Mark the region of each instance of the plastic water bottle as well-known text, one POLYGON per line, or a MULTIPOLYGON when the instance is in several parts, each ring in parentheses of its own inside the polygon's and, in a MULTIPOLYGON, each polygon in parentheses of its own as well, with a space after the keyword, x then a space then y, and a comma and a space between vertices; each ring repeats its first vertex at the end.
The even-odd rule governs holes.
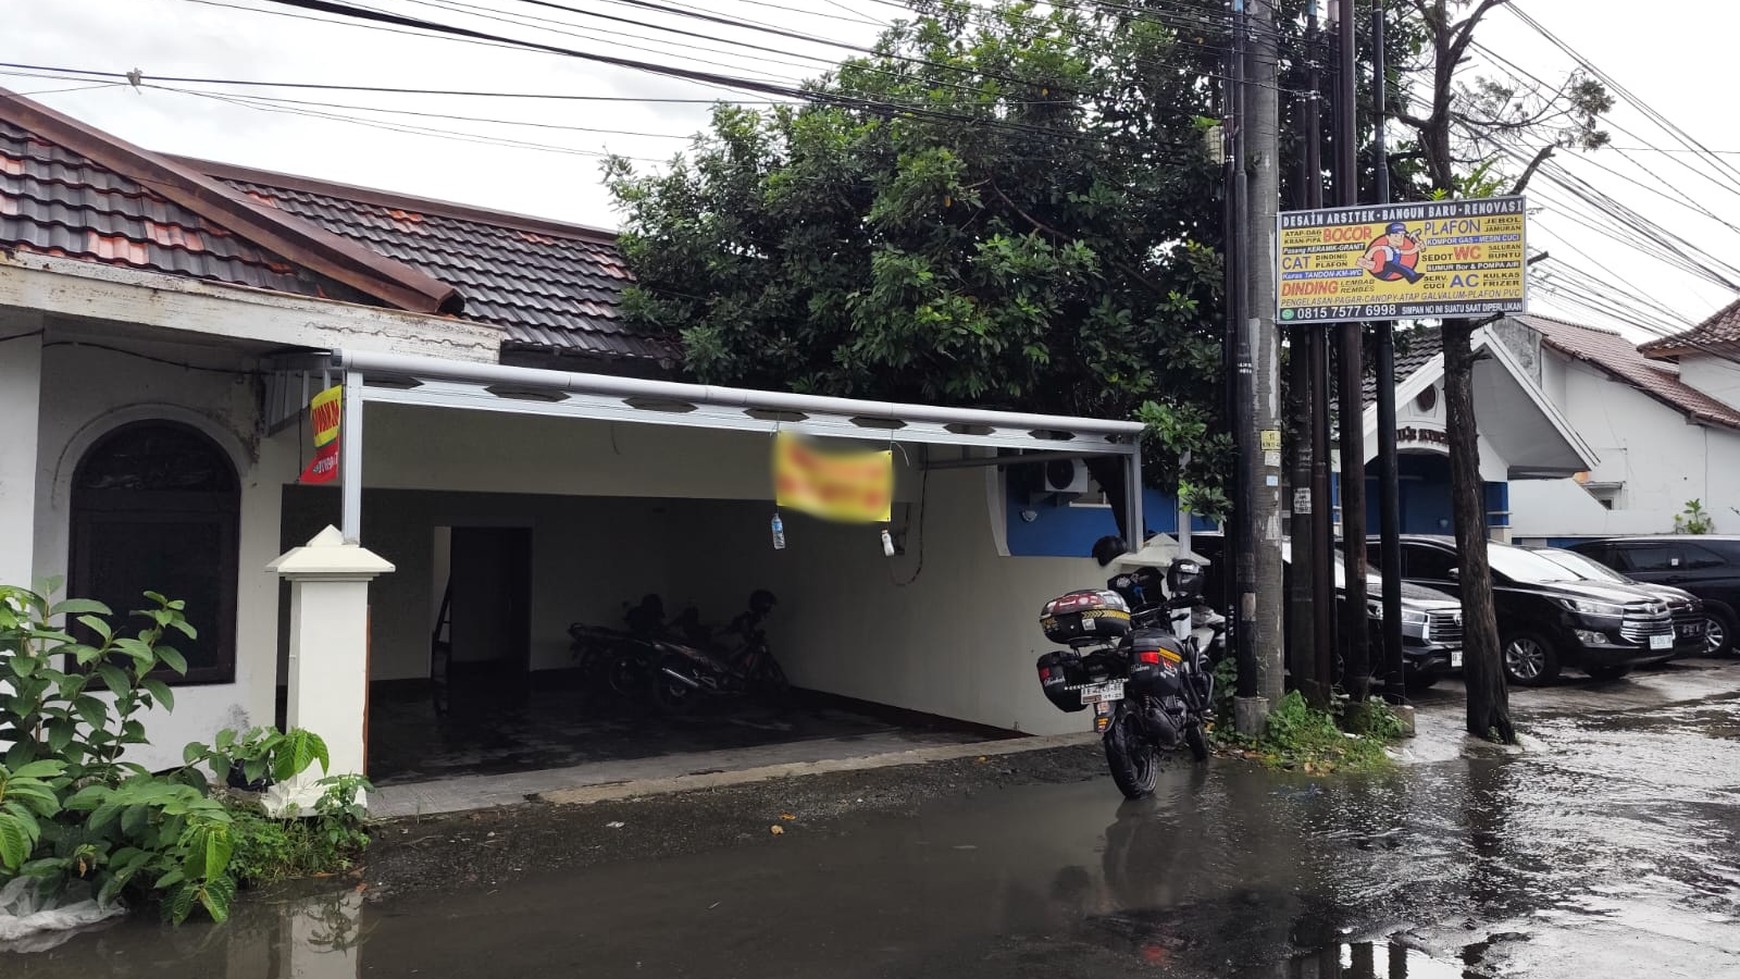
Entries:
POLYGON ((891 558, 896 555, 896 548, 889 529, 883 528, 880 535, 884 556, 891 558))
POLYGON ((782 519, 777 512, 773 516, 771 522, 772 542, 775 550, 783 550, 786 545, 782 519))

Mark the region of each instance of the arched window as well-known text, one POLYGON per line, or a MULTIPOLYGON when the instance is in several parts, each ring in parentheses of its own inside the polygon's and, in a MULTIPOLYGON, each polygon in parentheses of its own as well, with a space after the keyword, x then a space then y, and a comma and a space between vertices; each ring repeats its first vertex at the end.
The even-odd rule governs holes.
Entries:
POLYGON ((213 683, 234 681, 239 481, 227 454, 207 436, 190 426, 166 421, 146 421, 123 426, 103 436, 80 460, 73 480, 69 595, 103 601, 120 616, 146 605, 143 593, 149 590, 186 602, 185 616, 199 633, 194 640, 176 633, 167 641, 186 656, 189 670, 182 683, 213 683))

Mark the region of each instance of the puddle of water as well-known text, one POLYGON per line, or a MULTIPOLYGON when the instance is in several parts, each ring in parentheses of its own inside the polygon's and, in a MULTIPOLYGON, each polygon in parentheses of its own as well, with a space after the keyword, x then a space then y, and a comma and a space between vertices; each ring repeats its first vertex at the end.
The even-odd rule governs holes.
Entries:
POLYGON ((40 979, 167 975, 236 979, 356 979, 395 976, 626 975, 953 978, 1164 975, 1171 979, 1495 979, 1648 974, 1653 977, 1740 975, 1740 830, 1732 772, 1740 771, 1740 741, 1673 730, 1729 711, 1725 702, 1616 722, 1574 717, 1542 724, 1552 750, 1503 759, 1455 760, 1371 778, 1326 779, 1258 773, 1238 764, 1168 770, 1153 800, 1121 804, 1107 780, 1006 790, 929 806, 916 814, 863 816, 814 835, 803 830, 697 856, 619 863, 444 894, 403 894, 369 905, 353 892, 245 899, 230 924, 168 928, 138 917, 34 956, 0 955, 0 976, 40 979))

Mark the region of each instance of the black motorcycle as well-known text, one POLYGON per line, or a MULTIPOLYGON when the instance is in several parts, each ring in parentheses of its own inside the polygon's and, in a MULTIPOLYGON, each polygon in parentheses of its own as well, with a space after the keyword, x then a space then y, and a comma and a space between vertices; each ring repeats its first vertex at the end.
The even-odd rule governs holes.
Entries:
POLYGON ((688 609, 674 621, 657 666, 648 679, 654 706, 667 713, 685 713, 706 697, 717 695, 754 695, 772 706, 783 706, 789 694, 789 681, 771 652, 762 622, 778 602, 772 592, 757 589, 750 597, 747 610, 735 617, 719 636, 701 624, 694 609, 688 609))
POLYGON ((635 698, 643 694, 651 677, 670 650, 663 600, 657 594, 647 594, 636 604, 624 606, 625 630, 572 622, 567 631, 571 639, 570 649, 587 690, 594 695, 611 694, 618 698, 635 698))
POLYGON ((1193 630, 1193 609, 1200 603, 1203 583, 1202 567, 1192 560, 1173 560, 1161 583, 1153 572, 1114 576, 1106 590, 1083 590, 1060 596, 1045 605, 1040 622, 1048 638, 1071 647, 1042 655, 1036 663, 1042 690, 1055 707, 1071 713, 1093 707, 1096 731, 1102 734, 1107 763, 1115 783, 1127 798, 1139 798, 1154 791, 1162 756, 1186 745, 1197 762, 1207 761, 1208 751, 1205 724, 1212 705, 1213 675, 1200 633, 1217 634, 1213 628, 1193 630))

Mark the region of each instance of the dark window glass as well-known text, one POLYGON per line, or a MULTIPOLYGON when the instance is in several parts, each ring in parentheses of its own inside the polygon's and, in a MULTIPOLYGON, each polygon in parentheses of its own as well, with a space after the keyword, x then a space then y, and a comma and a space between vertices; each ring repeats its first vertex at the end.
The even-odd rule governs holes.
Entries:
POLYGON ((1623 563, 1625 570, 1644 572, 1670 571, 1679 569, 1683 564, 1683 550, 1678 544, 1641 544, 1624 546, 1616 549, 1616 554, 1623 563))
POLYGON ((72 497, 72 552, 70 556, 70 595, 104 602, 117 613, 116 625, 130 633, 139 620, 121 621, 128 611, 148 605, 143 593, 149 590, 186 602, 185 615, 199 634, 194 640, 173 632, 167 641, 188 659, 186 682, 233 682, 239 485, 232 465, 222 449, 194 428, 170 422, 147 422, 123 426, 108 434, 87 452, 75 473, 72 497))
POLYGON ((1687 544, 1681 546, 1683 553, 1683 562, 1681 566, 1686 569, 1712 569, 1724 567, 1727 562, 1719 555, 1701 545, 1687 544))
POLYGON ((1425 580, 1448 581, 1454 578, 1453 569, 1457 568, 1457 559, 1453 553, 1441 549, 1414 545, 1404 545, 1403 555, 1404 561, 1404 577, 1425 580))

